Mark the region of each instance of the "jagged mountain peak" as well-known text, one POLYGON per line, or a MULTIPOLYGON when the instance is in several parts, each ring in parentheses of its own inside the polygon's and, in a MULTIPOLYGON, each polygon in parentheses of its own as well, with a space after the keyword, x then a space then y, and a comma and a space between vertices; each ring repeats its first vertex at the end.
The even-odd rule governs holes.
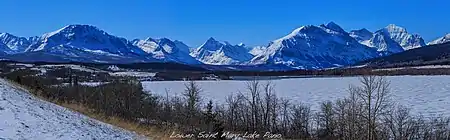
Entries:
POLYGON ((248 52, 248 51, 242 43, 238 45, 233 45, 226 41, 221 42, 214 39, 214 38, 210 37, 207 41, 195 50, 189 54, 198 60, 206 64, 221 65, 231 65, 240 64, 244 62, 246 62, 253 58, 253 55, 248 52))
POLYGON ((9 33, 4 32, 6 33, 0 33, 0 40, 2 40, 4 42, 8 42, 7 40, 17 39, 24 40, 28 40, 24 37, 19 37, 9 33))
POLYGON ((302 36, 309 33, 316 32, 320 30, 322 30, 318 27, 313 25, 306 25, 295 29, 289 34, 277 40, 271 42, 270 44, 272 44, 280 41, 286 39, 292 38, 298 36, 302 36))
POLYGON ((313 25, 305 25, 307 26, 302 26, 293 30, 291 33, 292 34, 298 34, 304 32, 308 30, 314 29, 318 29, 318 27, 313 25))
POLYGON ((385 29, 389 32, 407 32, 407 30, 403 27, 399 26, 395 24, 390 24, 383 29, 385 29))
POLYGON ((332 21, 326 24, 327 25, 322 25, 322 26, 334 31, 341 32, 339 33, 343 33, 346 31, 342 29, 339 25, 332 21))
MULTIPOLYGON (((148 37, 144 40, 147 41, 154 41, 156 40, 150 37, 148 37)), ((133 42, 137 40, 138 41, 141 39, 134 39, 134 41, 133 42)))
POLYGON ((374 33, 372 38, 369 41, 369 42, 368 46, 376 48, 378 52, 382 55, 387 55, 404 51, 404 49, 394 40, 390 38, 390 36, 385 33, 384 30, 379 30, 374 33))
POLYGON ((0 33, 0 43, 7 47, 7 49, 2 51, 9 54, 20 53, 24 52, 28 46, 37 41, 32 38, 34 37, 30 37, 30 39, 28 39, 24 37, 20 37, 13 35, 9 33, 0 33))
POLYGON ((354 30, 350 31, 349 35, 357 40, 357 41, 362 42, 368 40, 373 37, 373 33, 366 29, 366 28, 362 28, 364 29, 354 30))
POLYGON ((174 45, 172 44, 176 41, 173 41, 170 39, 162 37, 164 38, 156 38, 148 37, 144 40, 136 39, 135 38, 132 42, 140 41, 153 42, 160 44, 169 44, 174 45))
POLYGON ((218 41, 212 37, 209 37, 205 43, 204 44, 213 43, 217 43, 220 41, 218 41))
POLYGON ((406 50, 412 49, 424 46, 426 45, 423 39, 420 35, 416 34, 410 34, 406 29, 406 28, 393 24, 390 24, 383 29, 379 31, 381 31, 387 36, 388 36, 396 42, 406 50))
POLYGON ((48 33, 44 35, 44 38, 46 38, 59 34, 63 34, 68 35, 66 34, 72 35, 76 33, 77 34, 98 34, 109 35, 104 31, 102 30, 97 27, 92 25, 76 24, 73 24, 65 26, 64 27, 53 32, 48 33))
POLYGON ((349 31, 351 32, 355 32, 367 34, 372 34, 372 32, 365 28, 362 28, 362 29, 349 31))
MULTIPOLYGON (((391 33, 385 28, 378 30, 377 31, 373 33, 368 30, 364 28, 364 29, 357 30, 353 30, 350 32, 350 36, 356 39, 356 40, 362 44, 372 48, 376 49, 379 54, 382 55, 388 55, 400 52, 405 50, 400 46, 401 45, 391 38, 391 33)), ((393 29, 398 27, 395 27, 392 25, 393 29)))
POLYGON ((62 30, 60 31, 65 30, 70 30, 74 31, 79 30, 94 30, 104 32, 104 31, 97 27, 93 25, 83 24, 69 24, 71 25, 67 25, 59 30, 62 30))
POLYGON ((212 37, 208 38, 206 42, 199 47, 200 50, 200 48, 202 49, 213 50, 217 50, 221 48, 223 46, 224 46, 225 43, 222 43, 218 41, 212 37))
POLYGON ((212 37, 210 37, 206 42, 196 49, 203 49, 207 50, 212 51, 220 50, 226 48, 231 48, 236 47, 243 48, 246 46, 242 43, 238 44, 239 45, 234 45, 230 43, 227 41, 219 41, 215 39, 212 37))
POLYGON ((9 33, 3 32, 5 33, 0 33, 0 37, 4 37, 15 36, 9 33))
POLYGON ((207 43, 209 41, 216 42, 216 39, 212 38, 214 37, 210 37, 207 39, 207 43))
POLYGON ((189 47, 182 42, 177 40, 173 41, 167 38, 163 38, 155 39, 149 37, 148 39, 142 40, 136 39, 133 41, 133 45, 137 46, 153 58, 166 62, 175 62, 187 64, 200 64, 200 62, 196 60, 191 56, 189 54, 189 47))

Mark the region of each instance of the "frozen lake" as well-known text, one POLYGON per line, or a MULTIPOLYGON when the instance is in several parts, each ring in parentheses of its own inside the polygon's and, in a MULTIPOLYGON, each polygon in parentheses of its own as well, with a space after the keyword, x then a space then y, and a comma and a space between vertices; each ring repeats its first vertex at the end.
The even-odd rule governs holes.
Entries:
MULTIPOLYGON (((446 116, 450 116, 450 76, 392 76, 387 78, 391 84, 391 94, 392 100, 410 108, 413 114, 421 114, 425 116, 432 116, 442 114, 446 116)), ((289 99, 293 102, 299 102, 311 105, 312 109, 316 109, 321 102, 329 100, 333 101, 339 98, 345 97, 349 95, 347 91, 350 84, 359 85, 359 77, 328 77, 326 78, 301 78, 285 79, 271 80, 275 85, 276 94, 280 97, 289 99)), ((246 81, 221 80, 223 81, 197 81, 202 89, 203 102, 211 99, 216 102, 224 102, 226 97, 231 94, 235 94, 240 91, 246 93, 246 81)), ((182 81, 154 81, 150 82, 143 82, 144 90, 149 91, 155 94, 166 95, 166 90, 171 95, 179 95, 184 89, 186 82, 182 81)))

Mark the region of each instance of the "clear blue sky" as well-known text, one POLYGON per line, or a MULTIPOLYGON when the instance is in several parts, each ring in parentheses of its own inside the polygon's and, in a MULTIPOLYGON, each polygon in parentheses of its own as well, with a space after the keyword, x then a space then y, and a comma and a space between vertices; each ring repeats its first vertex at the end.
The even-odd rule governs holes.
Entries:
POLYGON ((90 24, 98 27, 111 34, 120 36, 128 39, 152 37, 156 38, 163 37, 180 40, 193 47, 199 46, 210 37, 236 44, 242 42, 250 46, 266 44, 289 33, 293 30, 303 25, 312 24, 316 25, 333 21, 340 25, 347 31, 354 29, 365 28, 374 31, 391 23, 405 27, 409 32, 418 33, 427 41, 440 37, 450 32, 450 18, 447 10, 450 4, 450 0, 293 0, 289 1, 277 0, 1 0, 0 5, 0 32, 8 32, 20 36, 33 36, 56 30, 68 24, 90 24))

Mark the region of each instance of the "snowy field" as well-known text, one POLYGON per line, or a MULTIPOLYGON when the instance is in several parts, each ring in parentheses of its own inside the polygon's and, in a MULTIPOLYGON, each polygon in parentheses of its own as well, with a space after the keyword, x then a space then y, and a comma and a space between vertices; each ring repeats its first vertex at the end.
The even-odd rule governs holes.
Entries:
MULTIPOLYGON (((386 78, 391 82, 391 92, 392 100, 412 109, 412 113, 419 115, 420 113, 426 117, 441 115, 450 116, 450 76, 394 76, 386 78)), ((301 102, 311 105, 313 110, 317 109, 320 102, 328 100, 334 101, 336 99, 348 96, 347 90, 350 84, 359 85, 359 81, 358 77, 329 77, 327 78, 303 78, 281 79, 271 81, 275 84, 276 94, 280 97, 287 98, 294 102, 301 102)), ((240 92, 246 93, 246 81, 222 80, 224 81, 197 81, 203 90, 202 95, 207 98, 202 100, 205 102, 210 99, 216 102, 224 103, 226 96, 240 92)), ((171 95, 179 95, 184 89, 186 82, 180 81, 151 81, 143 82, 144 90, 162 95, 166 95, 166 91, 171 95)))
POLYGON ((4 80, 0 78, 0 140, 19 139, 29 139, 44 140, 48 139, 55 140, 95 139, 106 140, 111 140, 115 139, 119 140, 140 139, 144 139, 142 136, 138 136, 134 133, 126 131, 108 124, 103 123, 89 118, 85 116, 62 107, 36 98, 30 95, 22 90, 12 86, 4 80))

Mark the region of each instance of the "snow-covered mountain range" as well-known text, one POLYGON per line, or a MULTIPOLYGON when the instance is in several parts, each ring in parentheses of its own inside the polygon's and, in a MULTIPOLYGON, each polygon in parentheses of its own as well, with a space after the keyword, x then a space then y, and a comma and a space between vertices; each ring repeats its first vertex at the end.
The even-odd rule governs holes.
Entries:
POLYGON ((391 24, 386 27, 376 31, 375 33, 372 33, 366 29, 363 29, 350 31, 350 35, 362 44, 377 49, 380 55, 388 55, 419 47, 426 46, 421 36, 416 34, 409 34, 405 28, 392 24, 391 24))
MULTIPOLYGON (((247 47, 242 43, 237 45, 230 44, 226 41, 218 41, 211 37, 198 47, 190 47, 178 40, 171 40, 167 38, 156 39, 152 38, 128 40, 124 38, 112 35, 94 26, 88 25, 69 25, 55 31, 37 37, 20 37, 7 33, 0 33, 0 58, 19 61, 32 62, 36 61, 53 62, 78 62, 111 63, 158 62, 171 62, 194 65, 206 64, 211 65, 238 65, 243 66, 253 65, 280 66, 301 69, 318 69, 350 65, 358 61, 392 54, 419 47, 426 46, 423 39, 420 35, 408 33, 405 28, 392 24, 373 32, 366 29, 354 30, 347 32, 334 22, 330 22, 319 26, 311 25, 302 26, 284 37, 272 41, 267 46, 247 47)), ((444 43, 450 41, 450 34, 449 34, 427 44, 444 43)))
POLYGON ((283 64, 291 67, 303 69, 316 69, 334 67, 342 66, 352 64, 358 61, 376 57, 377 55, 376 50, 363 45, 358 42, 340 27, 336 23, 331 22, 325 25, 316 26, 310 25, 301 27, 295 30, 286 36, 271 42, 266 51, 258 55, 251 60, 251 63, 256 64, 283 64))
POLYGON ((168 39, 153 39, 149 38, 145 40, 136 40, 130 41, 124 38, 111 35, 102 30, 90 25, 69 25, 56 31, 45 34, 40 37, 27 39, 10 35, 2 35, 0 39, 4 44, 11 44, 5 49, 7 54, 10 54, 5 58, 21 61, 40 61, 63 62, 68 62, 72 61, 79 62, 121 63, 146 62, 173 62, 189 64, 201 64, 189 55, 188 49, 178 43, 175 43, 168 39))
POLYGON ((187 45, 180 41, 174 40, 176 41, 170 41, 172 40, 166 38, 156 39, 148 38, 144 40, 140 40, 138 39, 133 40, 133 45, 137 46, 144 51, 153 58, 165 62, 177 62, 187 64, 201 64, 201 62, 195 59, 191 56, 189 54, 189 48, 187 45))
POLYGON ((396 42, 402 47, 406 50, 412 49, 424 46, 426 45, 423 39, 420 35, 416 34, 409 34, 405 28, 392 24, 391 24, 381 30, 384 32, 384 33, 396 42))
MULTIPOLYGON (((24 52, 27 48, 38 40, 38 37, 31 37, 27 39, 28 38, 22 37, 18 37, 8 33, 0 33, 0 45, 4 46, 3 51, 4 52, 10 54, 24 52)), ((0 49, 1 51, 1 46, 0 49)))

